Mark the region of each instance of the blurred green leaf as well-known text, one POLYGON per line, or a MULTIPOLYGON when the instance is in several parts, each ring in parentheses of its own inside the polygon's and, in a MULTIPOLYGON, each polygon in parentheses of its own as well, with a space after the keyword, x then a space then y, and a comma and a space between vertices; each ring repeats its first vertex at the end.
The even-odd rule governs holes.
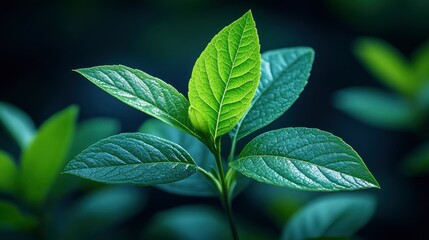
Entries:
POLYGON ((354 234, 369 221, 375 212, 376 204, 375 198, 369 195, 361 194, 335 194, 321 197, 311 202, 298 212, 294 216, 286 225, 282 234, 282 239, 287 240, 291 239, 298 240, 302 240, 310 238, 329 237, 328 239, 335 237, 350 237, 354 234))
POLYGON ((415 52, 413 57, 414 69, 417 75, 416 77, 421 84, 428 83, 429 81, 429 41, 424 44, 418 49, 415 52))
POLYGON ((317 129, 305 128, 285 128, 277 130, 270 131, 260 135, 247 144, 240 154, 238 160, 230 162, 229 166, 247 176, 261 182, 278 186, 309 191, 329 191, 352 190, 371 188, 379 188, 378 184, 358 154, 348 145, 341 139, 329 133, 317 129))
POLYGON ((337 108, 366 123, 372 125, 382 128, 401 129, 408 129, 412 128, 415 120, 415 114, 411 106, 400 97, 395 95, 371 88, 359 87, 354 87, 352 88, 344 89, 337 92, 334 97, 334 103, 337 108))
POLYGON ((9 194, 13 194, 16 192, 17 188, 18 172, 17 167, 12 157, 4 151, 0 150, 0 192, 8 193, 9 194))
POLYGON ((123 183, 143 185, 150 185, 174 182, 180 180, 184 179, 194 174, 197 168, 191 156, 180 146, 172 142, 152 135, 140 133, 123 133, 102 140, 91 146, 82 152, 65 167, 64 172, 95 181, 106 183, 123 183))
POLYGON ((355 54, 366 68, 379 80, 392 89, 406 96, 414 96, 418 90, 419 82, 414 77, 412 68, 405 57, 395 48, 388 43, 382 40, 374 38, 361 38, 355 42, 355 54))
POLYGON ((70 152, 70 158, 74 158, 76 156, 82 151, 91 145, 103 139, 108 137, 119 133, 120 129, 120 124, 117 120, 108 118, 94 118, 82 122, 77 125, 76 132, 74 137, 72 146, 70 152))
POLYGON ((36 131, 35 125, 30 117, 26 113, 14 106, 10 104, 4 102, 0 102, 0 125, 3 125, 5 128, 11 135, 17 143, 22 150, 30 143, 33 138, 36 131))
POLYGON ((403 171, 410 175, 419 175, 429 173, 429 143, 426 143, 419 146, 410 153, 404 160, 403 165, 403 171))
POLYGON ((259 40, 254 20, 250 10, 247 13, 220 31, 210 42, 198 58, 194 66, 189 84, 188 98, 190 102, 189 117, 194 127, 211 140, 212 144, 216 142, 218 138, 228 133, 236 125, 247 110, 251 103, 253 97, 257 88, 261 72, 260 68, 261 64, 261 60, 259 40))
MULTIPOLYGON (((198 166, 203 168, 208 171, 214 166, 215 160, 213 155, 207 147, 195 138, 187 134, 156 119, 150 119, 143 123, 139 130, 139 132, 151 134, 171 141, 183 147, 193 158, 198 166)), ((155 185, 155 186, 172 193, 193 196, 216 196, 217 193, 215 188, 211 186, 207 179, 199 173, 197 173, 185 179, 175 182, 167 184, 155 185)))
POLYGON ((195 205, 197 206, 183 206, 174 208, 157 214, 152 218, 150 223, 144 230, 142 239, 173 240, 209 240, 230 239, 230 231, 223 215, 215 210, 207 207, 195 205))
POLYGON ((21 156, 20 182, 24 196, 29 202, 36 204, 42 203, 50 190, 55 180, 58 176, 65 162, 73 137, 79 107, 71 106, 57 113, 44 122, 31 144, 24 150, 21 156))
POLYGON ((65 228, 61 237, 61 239, 93 239, 91 236, 97 232, 104 230, 109 227, 127 220, 131 217, 139 213, 144 207, 147 201, 144 192, 139 189, 121 186, 122 187, 109 187, 96 191, 90 193, 78 200, 74 206, 69 209, 68 214, 62 217, 65 218, 63 227, 65 228))
POLYGON ((290 107, 297 99, 307 83, 314 58, 314 51, 310 48, 299 47, 295 48, 288 48, 269 51, 262 54, 261 76, 258 87, 248 110, 229 134, 234 138, 238 140, 259 129, 267 125, 279 117, 290 108, 290 107))
POLYGON ((22 213, 20 209, 17 206, 10 202, 4 201, 0 201, 0 229, 5 229, 18 230, 29 229, 35 227, 37 224, 35 217, 22 213))

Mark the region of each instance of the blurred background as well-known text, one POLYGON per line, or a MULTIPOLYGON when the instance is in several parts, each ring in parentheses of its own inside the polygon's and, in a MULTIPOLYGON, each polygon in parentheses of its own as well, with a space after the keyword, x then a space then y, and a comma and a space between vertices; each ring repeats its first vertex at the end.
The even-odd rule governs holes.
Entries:
MULTIPOLYGON (((359 37, 366 36, 376 37, 387 41, 408 57, 429 39, 429 0, 339 0, 307 1, 265 0, 233 1, 192 0, 108 1, 67 0, 63 1, 39 1, 35 2, 11 1, 0 8, 0 40, 1 72, 0 101, 11 103, 27 112, 38 126, 52 114, 71 104, 80 105, 79 121, 95 117, 110 117, 120 121, 123 132, 135 132, 148 116, 126 105, 104 92, 76 73, 72 69, 108 64, 120 64, 140 69, 169 83, 186 95, 188 83, 194 62, 213 36, 224 27, 251 9, 257 25, 262 52, 272 49, 299 46, 309 46, 315 49, 316 55, 309 83, 299 99, 287 113, 263 130, 294 126, 321 128, 341 137, 359 153, 381 186, 381 190, 369 190, 369 194, 375 195, 378 201, 375 217, 357 234, 364 239, 429 239, 427 230, 429 209, 427 190, 429 175, 411 176, 404 174, 400 167, 407 154, 425 140, 415 132, 377 128, 355 119, 334 107, 333 96, 340 89, 355 86, 369 86, 381 89, 387 89, 366 70, 353 53, 353 44, 359 37)), ((269 216, 275 209, 268 198, 296 202, 297 207, 323 193, 304 193, 273 188, 266 188, 254 183, 234 201, 235 214, 249 224, 261 226, 261 231, 271 236, 279 235, 279 218, 269 216), (266 199, 262 199, 261 190, 265 193, 266 199)), ((202 203, 221 209, 217 199, 187 197, 169 194, 154 188, 144 188, 147 198, 146 207, 127 222, 136 232, 147 225, 156 213, 185 204, 202 203)), ((18 151, 13 145, 3 141, 4 148, 13 152, 18 151)), ((292 206, 285 214, 290 214, 294 211, 292 206)))

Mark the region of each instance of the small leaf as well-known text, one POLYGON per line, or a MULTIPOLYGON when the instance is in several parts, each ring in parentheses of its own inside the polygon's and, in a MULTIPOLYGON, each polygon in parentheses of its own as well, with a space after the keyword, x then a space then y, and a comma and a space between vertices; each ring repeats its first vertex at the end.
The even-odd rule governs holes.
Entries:
POLYGON ((32 120, 26 113, 14 106, 10 104, 4 102, 0 102, 0 125, 3 125, 5 128, 11 135, 18 144, 22 150, 30 143, 31 139, 32 140, 36 130, 34 124, 32 120))
POLYGON ((253 18, 251 12, 249 11, 239 19, 223 29, 212 39, 195 63, 189 85, 189 91, 188 93, 190 102, 189 115, 191 121, 194 127, 200 131, 204 136, 209 136, 212 143, 216 142, 216 139, 229 132, 238 122, 247 110, 250 104, 257 87, 260 76, 260 67, 261 61, 259 41, 253 18))
POLYGON ((404 171, 410 175, 418 175, 425 174, 429 173, 429 143, 426 143, 419 146, 415 149, 405 158, 403 167, 404 171))
MULTIPOLYGON (((156 119, 147 120, 140 128, 139 132, 151 134, 171 141, 183 147, 193 158, 198 166, 208 171, 214 166, 215 160, 213 155, 207 147, 195 138, 156 119)), ((194 196, 216 196, 217 193, 204 176, 202 176, 199 172, 185 179, 176 182, 165 184, 155 185, 159 188, 171 193, 194 196)))
POLYGON ((376 205, 376 201, 374 197, 362 194, 358 195, 352 194, 335 194, 321 197, 311 202, 293 216, 284 229, 281 240, 292 239, 296 240, 313 239, 342 239, 345 237, 350 237, 354 234, 370 220, 374 213, 376 205))
POLYGON ((189 103, 187 99, 172 86, 159 79, 149 75, 139 70, 119 65, 113 66, 100 66, 89 68, 80 69, 76 71, 102 89, 123 102, 137 109, 195 136, 197 136, 193 129, 188 117, 188 111, 189 103))
POLYGON ((42 203, 60 172, 66 159, 73 137, 78 110, 77 106, 71 106, 50 117, 47 121, 43 123, 34 139, 28 147, 23 151, 21 158, 20 181, 23 193, 25 197, 29 202, 37 204, 42 203))
POLYGON ((29 229, 34 227, 37 225, 37 221, 35 217, 25 214, 15 205, 9 202, 5 201, 0 201, 0 229, 5 229, 18 230, 29 229))
POLYGON ((245 175, 258 181, 279 186, 311 191, 328 191, 351 190, 380 187, 356 152, 339 138, 331 134, 317 129, 303 128, 286 128, 265 133, 257 137, 247 144, 239 156, 238 160, 229 163, 230 166, 245 175))
POLYGON ((12 157, 8 154, 7 153, 0 150, 0 192, 11 194, 15 193, 17 189, 17 180, 18 172, 17 167, 12 157))
POLYGON ((400 97, 396 95, 390 94, 376 89, 359 87, 350 88, 341 90, 335 94, 334 103, 337 108, 366 123, 372 125, 382 128, 399 129, 410 129, 412 126, 415 119, 415 115, 411 106, 400 97))
POLYGON ((120 124, 117 120, 113 119, 105 118, 94 118, 82 122, 78 124, 71 149, 70 154, 71 158, 75 157, 82 151, 91 145, 103 139, 108 137, 119 133, 120 129, 120 124))
POLYGON ((143 185, 152 185, 172 182, 184 179, 190 176, 196 172, 196 168, 195 163, 189 154, 182 148, 178 145, 167 140, 151 135, 139 133, 124 133, 104 139, 91 146, 85 150, 75 158, 65 167, 64 172, 95 181, 106 183, 123 183, 143 185))
POLYGON ((144 230, 143 239, 174 240, 208 240, 229 239, 230 235, 228 227, 222 215, 216 210, 207 207, 195 205, 197 206, 184 206, 178 207, 156 214, 151 221, 148 227, 144 230))
POLYGON ((418 88, 418 82, 413 77, 412 70, 407 60, 400 52, 387 42, 374 38, 360 38, 355 45, 355 52, 358 58, 373 75, 386 85, 394 90, 407 96, 414 96, 418 88))
POLYGON ((262 54, 261 78, 257 89, 249 109, 230 133, 231 137, 238 140, 259 129, 269 124, 286 112, 297 99, 307 83, 314 58, 314 51, 310 48, 297 47, 299 48, 288 48, 269 51, 262 54))

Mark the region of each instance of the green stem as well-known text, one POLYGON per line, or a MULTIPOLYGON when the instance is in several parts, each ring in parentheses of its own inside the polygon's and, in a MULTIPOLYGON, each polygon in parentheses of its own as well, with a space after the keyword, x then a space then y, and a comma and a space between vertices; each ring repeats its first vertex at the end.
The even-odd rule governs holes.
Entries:
POLYGON ((229 193, 228 185, 227 185, 225 180, 225 176, 222 163, 221 154, 220 139, 216 147, 217 152, 215 156, 216 160, 216 162, 219 172, 219 176, 221 184, 220 194, 220 198, 226 212, 231 231, 232 236, 234 240, 238 240, 239 238, 236 226, 232 216, 231 199, 229 193))

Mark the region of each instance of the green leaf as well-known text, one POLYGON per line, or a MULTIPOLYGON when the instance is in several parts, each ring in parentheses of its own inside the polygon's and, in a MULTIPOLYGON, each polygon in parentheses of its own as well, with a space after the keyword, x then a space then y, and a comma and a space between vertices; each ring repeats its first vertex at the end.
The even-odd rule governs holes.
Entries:
POLYGON ((195 136, 199 136, 194 131, 188 117, 188 113, 189 103, 187 99, 173 87, 159 79, 149 75, 139 70, 119 65, 113 66, 100 66, 76 70, 77 72, 102 89, 123 102, 137 109, 195 136))
POLYGON ((156 214, 151 221, 148 227, 144 230, 143 239, 174 240, 207 240, 230 239, 229 230, 224 218, 218 211, 204 206, 194 206, 184 206, 178 207, 156 214))
POLYGON ((58 239, 93 239, 96 232, 102 231, 107 232, 106 228, 125 221, 137 214, 144 207, 146 200, 145 194, 137 189, 128 187, 117 187, 109 187, 90 193, 77 201, 77 203, 67 212, 68 214, 61 217, 65 218, 64 225, 63 235, 58 239))
MULTIPOLYGON (((140 128, 139 132, 151 134, 171 141, 183 147, 193 158, 198 166, 208 171, 213 167, 215 162, 214 156, 206 146, 193 137, 156 119, 147 120, 140 128)), ((195 196, 216 196, 217 193, 204 176, 199 172, 187 178, 176 182, 166 184, 156 185, 156 186, 165 191, 177 194, 195 196)))
POLYGON ((415 115, 413 110, 410 105, 399 96, 375 89, 362 87, 354 87, 352 88, 344 89, 339 91, 335 94, 334 103, 337 108, 347 113, 355 118, 368 124, 382 128, 395 129, 410 129, 413 125, 415 119, 415 115))
POLYGON ((425 174, 429 173, 429 143, 426 143, 419 146, 410 153, 405 157, 403 165, 403 169, 407 174, 412 175, 418 175, 425 174))
POLYGON ((7 229, 18 230, 29 229, 34 227, 37 225, 37 221, 35 217, 25 214, 15 205, 9 202, 5 201, 0 201, 0 229, 7 229))
POLYGON ((417 75, 416 77, 418 81, 422 85, 429 82, 429 41, 428 41, 419 48, 415 53, 413 57, 414 71, 415 71, 417 75))
POLYGON ((238 140, 259 129, 269 124, 286 112, 297 99, 307 83, 314 58, 314 51, 310 48, 299 47, 295 48, 288 48, 269 51, 262 54, 261 78, 257 89, 249 109, 230 133, 231 137, 238 140))
POLYGON ((414 96, 418 88, 418 82, 413 77, 412 70, 407 60, 398 50, 388 43, 382 40, 374 38, 360 38, 355 45, 355 53, 364 66, 379 80, 392 89, 406 96, 414 96))
POLYGON ((188 93, 190 102, 189 115, 191 121, 194 127, 199 130, 202 134, 210 138, 211 142, 215 143, 218 138, 227 133, 235 126, 248 109, 257 87, 260 77, 260 69, 261 61, 259 41, 253 18, 250 10, 240 18, 220 31, 211 41, 196 61, 189 84, 189 91, 188 93))
POLYGON ((370 220, 374 213, 376 205, 376 199, 369 195, 362 194, 358 195, 354 194, 335 194, 321 197, 311 202, 298 212, 294 216, 288 223, 284 229, 281 239, 289 239, 300 240, 324 237, 322 239, 342 237, 350 237, 366 224, 370 220))
POLYGON ((117 120, 113 119, 105 118, 94 118, 82 122, 78 124, 71 149, 70 154, 71 158, 75 157, 82 151, 91 145, 103 139, 116 134, 120 133, 120 124, 117 120))
POLYGON ((172 182, 184 179, 190 176, 196 172, 196 165, 192 158, 183 148, 176 144, 167 140, 151 135, 139 133, 123 133, 102 140, 91 146, 85 150, 75 158, 65 167, 64 172, 95 181, 106 183, 125 183, 143 185, 152 185, 172 182))
POLYGON ((23 193, 26 199, 30 202, 35 204, 39 204, 43 202, 51 187, 58 176, 65 162, 73 137, 78 110, 77 106, 71 106, 55 114, 43 123, 34 139, 28 147, 23 151, 21 158, 20 181, 23 193))
POLYGON ((348 145, 339 138, 331 134, 317 129, 305 128, 286 128, 265 133, 257 137, 247 144, 239 156, 238 160, 229 163, 230 166, 245 175, 258 181, 269 184, 303 190, 314 191, 328 191, 351 190, 380 187, 356 152, 348 145))
POLYGON ((8 193, 9 194, 13 194, 16 192, 17 188, 17 180, 18 172, 17 167, 13 159, 10 155, 5 152, 0 150, 0 192, 8 193))
POLYGON ((35 131, 35 127, 33 122, 29 116, 24 112, 16 107, 10 104, 4 102, 0 102, 0 125, 3 125, 5 128, 11 135, 18 144, 23 150, 30 142, 33 138, 35 131))

